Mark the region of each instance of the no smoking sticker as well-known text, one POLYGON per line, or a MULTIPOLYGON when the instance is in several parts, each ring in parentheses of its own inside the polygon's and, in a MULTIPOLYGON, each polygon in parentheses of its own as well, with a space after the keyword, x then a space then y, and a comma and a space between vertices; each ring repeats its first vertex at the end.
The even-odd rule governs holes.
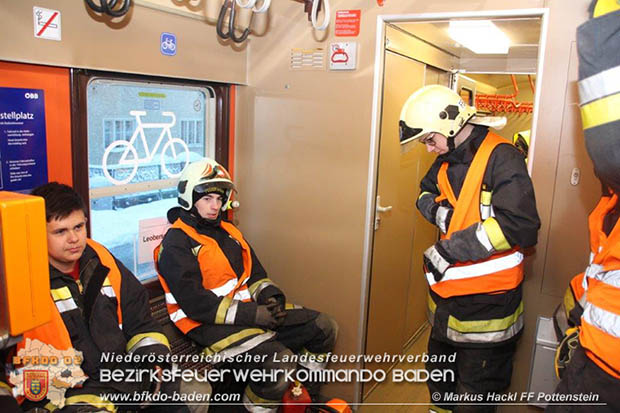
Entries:
POLYGON ((39 38, 60 41, 61 39, 61 14, 59 11, 37 7, 33 7, 34 29, 34 37, 39 38))

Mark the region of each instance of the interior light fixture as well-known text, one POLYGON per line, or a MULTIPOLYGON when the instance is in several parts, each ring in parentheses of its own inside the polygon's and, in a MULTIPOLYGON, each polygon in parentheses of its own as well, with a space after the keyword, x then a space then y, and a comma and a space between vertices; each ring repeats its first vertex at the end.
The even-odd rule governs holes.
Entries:
POLYGON ((472 51, 477 54, 507 54, 509 49, 510 43, 508 38, 498 27, 488 20, 450 20, 448 31, 451 38, 472 51))

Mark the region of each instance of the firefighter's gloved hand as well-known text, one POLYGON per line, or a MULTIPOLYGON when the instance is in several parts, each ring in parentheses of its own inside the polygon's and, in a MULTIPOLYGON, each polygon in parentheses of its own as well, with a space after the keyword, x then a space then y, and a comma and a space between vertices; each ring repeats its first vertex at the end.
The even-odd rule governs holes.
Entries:
POLYGON ((446 234, 448 230, 453 213, 453 208, 440 205, 437 209, 435 216, 435 223, 442 233, 446 234))
MULTIPOLYGON (((282 325, 287 314, 285 310, 285 306, 283 301, 278 299, 279 296, 274 296, 267 299, 267 303, 266 305, 269 309, 272 315, 277 321, 277 327, 282 325)), ((284 298, 283 296, 280 297, 284 298)))
POLYGON ((443 277, 448 268, 455 263, 455 260, 451 258, 447 251, 442 246, 439 241, 436 244, 427 249, 424 253, 424 266, 425 272, 431 272, 433 275, 436 282, 439 282, 443 277))
POLYGON ((261 327, 265 327, 269 329, 274 329, 279 325, 277 320, 272 314, 270 306, 273 307, 273 304, 269 304, 265 305, 258 305, 255 317, 255 324, 261 327))

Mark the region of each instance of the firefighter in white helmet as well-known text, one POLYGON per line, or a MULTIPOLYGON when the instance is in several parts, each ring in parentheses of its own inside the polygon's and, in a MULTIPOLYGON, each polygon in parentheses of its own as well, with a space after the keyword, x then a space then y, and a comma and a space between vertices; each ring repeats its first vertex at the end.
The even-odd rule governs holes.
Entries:
MULTIPOLYGON (((228 207, 235 187, 226 169, 213 160, 205 159, 189 164, 178 181, 178 206, 168 211, 168 219, 172 225, 155 251, 156 266, 166 297, 167 308, 171 318, 179 329, 204 348, 203 354, 233 357, 247 353, 252 361, 234 359, 233 368, 268 371, 295 369, 292 353, 305 354, 297 367, 312 370, 322 370, 327 364, 322 356, 333 350, 337 333, 337 325, 330 317, 322 313, 287 303, 283 292, 268 276, 253 250, 238 228, 223 219, 223 213, 228 207)), ((288 385, 281 373, 276 380, 251 380, 244 390, 242 411, 275 412, 288 385)), ((318 395, 318 381, 304 383, 313 397, 318 395)))
MULTIPOLYGON (((455 369, 456 382, 428 382, 430 393, 442 395, 431 411, 451 411, 455 406, 444 396, 457 393, 474 395, 474 401, 487 401, 486 394, 504 391, 510 383, 514 351, 523 328, 523 307, 521 286, 523 278, 523 249, 535 245, 540 224, 532 185, 523 156, 511 143, 490 131, 487 125, 500 123, 491 118, 477 118, 475 108, 468 105, 453 91, 443 86, 431 85, 420 89, 409 97, 402 109, 400 123, 400 140, 404 143, 417 140, 438 156, 421 182, 417 207, 425 218, 438 227, 442 239, 424 251, 424 268, 429 287, 429 315, 432 328, 428 349, 430 355, 456 355, 456 363, 428 362, 427 369, 455 369)), ((458 407, 458 411, 493 411, 495 407, 488 405, 458 407)))

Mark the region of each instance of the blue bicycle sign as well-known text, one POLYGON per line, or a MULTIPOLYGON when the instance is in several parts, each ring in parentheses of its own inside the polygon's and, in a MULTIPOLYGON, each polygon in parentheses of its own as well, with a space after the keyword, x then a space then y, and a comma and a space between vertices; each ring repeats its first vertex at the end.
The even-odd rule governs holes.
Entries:
POLYGON ((176 37, 173 33, 162 32, 160 39, 160 50, 163 55, 172 56, 176 54, 177 45, 176 42, 176 37))

